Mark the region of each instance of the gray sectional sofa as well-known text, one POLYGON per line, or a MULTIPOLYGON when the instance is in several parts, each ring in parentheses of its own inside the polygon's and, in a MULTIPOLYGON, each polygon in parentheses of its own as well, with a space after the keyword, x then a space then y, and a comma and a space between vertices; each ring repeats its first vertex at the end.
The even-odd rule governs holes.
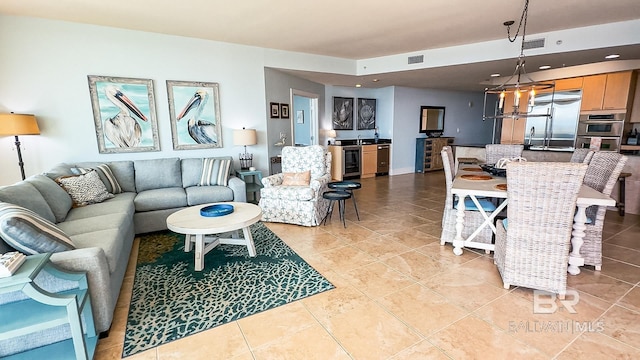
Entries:
MULTIPOLYGON (((166 219, 171 213, 189 206, 222 201, 246 202, 246 192, 245 183, 235 175, 231 164, 227 185, 199 186, 203 169, 203 158, 166 158, 161 159, 106 162, 122 191, 112 198, 99 203, 73 208, 71 197, 54 179, 74 174, 72 169, 94 167, 106 163, 90 162, 70 164, 60 164, 43 174, 33 176, 15 184, 0 188, 0 201, 21 206, 56 224, 73 242, 76 249, 54 253, 50 260, 64 269, 87 272, 96 329, 99 333, 109 330, 135 235, 166 229, 166 219)), ((39 334, 0 342, 0 356, 47 344, 67 337, 68 329, 60 328, 45 334, 39 334)), ((76 286, 58 281, 44 273, 35 280, 44 288, 56 291, 76 286)), ((0 294, 0 304, 21 299, 19 294, 0 294)), ((0 254, 13 249, 5 242, 0 240, 0 254)), ((219 157, 219 159, 229 159, 233 163, 231 157, 219 157)), ((109 190, 108 182, 103 180, 109 190)))

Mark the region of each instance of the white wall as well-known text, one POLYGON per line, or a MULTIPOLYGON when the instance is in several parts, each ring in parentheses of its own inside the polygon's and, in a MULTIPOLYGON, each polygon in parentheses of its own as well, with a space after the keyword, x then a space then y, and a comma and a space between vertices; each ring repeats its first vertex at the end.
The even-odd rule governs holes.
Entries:
MULTIPOLYGON (((0 15, 0 112, 32 113, 36 115, 41 131, 40 136, 22 136, 23 154, 27 176, 45 171, 58 162, 101 161, 166 157, 194 157, 229 155, 237 158, 244 148, 232 145, 232 130, 244 127, 257 129, 258 144, 247 148, 254 154, 254 165, 267 174, 269 166, 269 158, 280 151, 273 146, 282 127, 290 134, 290 120, 268 119, 268 101, 291 103, 290 88, 319 94, 319 143, 326 143, 325 130, 331 129, 332 96, 345 96, 377 99, 376 122, 382 138, 393 138, 391 174, 413 171, 414 143, 417 136, 419 105, 446 105, 445 134, 462 138, 467 134, 478 134, 472 139, 466 137, 466 143, 490 142, 490 135, 485 138, 481 118, 481 94, 474 94, 390 87, 378 89, 362 89, 326 86, 288 75, 267 67, 276 67, 342 73, 355 73, 355 61, 189 38, 57 21, 0 15), (96 75, 153 79, 161 151, 119 154, 98 154, 87 75, 96 75), (216 82, 220 84, 220 101, 223 142, 223 148, 173 151, 165 80, 216 82), (458 121, 464 122, 460 134, 452 134, 450 128, 458 121), (473 97, 474 107, 467 111, 467 102, 473 97)), ((7 185, 20 180, 20 175, 12 137, 2 137, 0 144, 0 185, 7 185)), ((373 130, 339 131, 338 138, 373 137, 373 130)))
POLYGON ((394 143, 392 147, 391 174, 411 173, 415 171, 415 139, 426 135, 419 133, 420 106, 445 106, 444 132, 442 136, 453 137, 456 144, 466 145, 491 143, 491 137, 494 123, 482 120, 482 113, 484 97, 483 93, 450 91, 396 87, 394 94, 393 135, 394 143))
MULTIPOLYGON (((35 114, 41 130, 41 136, 22 136, 23 154, 27 176, 45 171, 56 163, 90 160, 103 161, 168 157, 193 157, 231 155, 236 159, 244 148, 232 145, 232 130, 244 127, 257 129, 258 144, 247 149, 254 154, 254 166, 268 173, 267 115, 264 64, 277 65, 283 61, 293 68, 303 69, 320 63, 325 71, 343 72, 354 69, 354 61, 279 51, 205 40, 48 20, 0 15, 0 112, 10 112, 35 114), (161 151, 123 154, 99 154, 95 133, 87 75, 97 75, 153 79, 161 151), (215 149, 173 151, 165 80, 216 82, 220 84, 220 100, 223 148, 215 149)), ((1 137, 0 143, 0 185, 7 185, 20 180, 16 153, 13 149, 13 137, 1 137)), ((290 103, 287 87, 287 97, 276 101, 290 103)))
MULTIPOLYGON (((334 86, 326 86, 326 95, 325 112, 326 116, 320 120, 320 128, 326 130, 332 130, 333 97, 352 97, 356 102, 358 98, 363 98, 376 99, 376 112, 375 117, 376 125, 379 129, 379 137, 391 139, 393 135, 392 131, 394 118, 393 115, 394 102, 393 93, 393 87, 389 87, 374 89, 334 86)), ((336 139, 356 139, 359 134, 363 138, 373 138, 375 130, 359 130, 337 130, 337 135, 336 139)), ((354 124, 357 120, 357 112, 355 104, 354 107, 354 124)))

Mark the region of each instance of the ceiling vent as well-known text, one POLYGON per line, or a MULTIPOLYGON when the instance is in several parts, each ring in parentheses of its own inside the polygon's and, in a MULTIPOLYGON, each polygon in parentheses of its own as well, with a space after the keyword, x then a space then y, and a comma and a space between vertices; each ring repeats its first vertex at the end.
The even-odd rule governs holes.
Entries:
POLYGON ((522 46, 524 50, 542 48, 544 48, 545 44, 545 38, 540 38, 538 39, 528 40, 523 42, 522 46))
POLYGON ((408 64, 412 64, 423 63, 424 61, 424 55, 419 55, 415 56, 409 56, 408 59, 408 64))

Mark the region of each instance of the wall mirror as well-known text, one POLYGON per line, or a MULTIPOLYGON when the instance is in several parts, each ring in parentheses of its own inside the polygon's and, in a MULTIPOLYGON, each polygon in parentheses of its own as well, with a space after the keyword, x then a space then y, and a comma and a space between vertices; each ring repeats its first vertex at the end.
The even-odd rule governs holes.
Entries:
POLYGON ((444 125, 445 107, 439 106, 421 106, 420 111, 420 127, 419 132, 424 133, 428 136, 441 136, 444 130, 444 125))

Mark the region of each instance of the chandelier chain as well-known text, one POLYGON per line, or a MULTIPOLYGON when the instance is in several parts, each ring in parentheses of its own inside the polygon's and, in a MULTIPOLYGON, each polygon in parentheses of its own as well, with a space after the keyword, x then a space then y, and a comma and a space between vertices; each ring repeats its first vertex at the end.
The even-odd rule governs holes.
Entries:
POLYGON ((521 28, 523 32, 522 37, 521 54, 523 54, 524 48, 526 29, 526 25, 528 14, 528 10, 529 0, 525 0, 525 4, 518 26, 517 30, 513 38, 511 38, 510 29, 511 25, 507 25, 507 29, 508 39, 511 42, 515 42, 520 32, 521 28))

